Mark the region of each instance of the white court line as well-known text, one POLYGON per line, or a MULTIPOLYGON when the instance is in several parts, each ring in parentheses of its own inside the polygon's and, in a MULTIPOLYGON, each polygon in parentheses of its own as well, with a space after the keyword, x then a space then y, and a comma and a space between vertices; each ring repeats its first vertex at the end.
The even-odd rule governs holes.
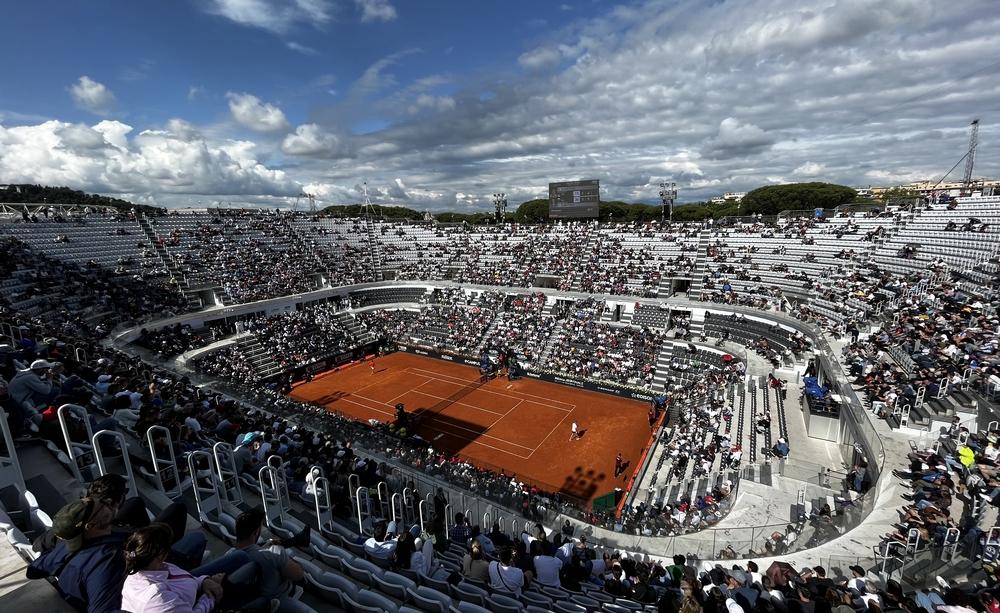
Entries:
MULTIPOLYGON (((450 405, 448 406, 455 405, 464 406, 503 417, 507 415, 507 413, 503 413, 484 408, 477 405, 468 404, 457 401, 452 401, 448 398, 438 396, 425 392, 414 390, 412 392, 439 400, 450 401, 450 405)), ((513 410, 513 407, 507 411, 513 410)))
POLYGON ((387 401, 385 404, 390 405, 400 398, 404 396, 411 391, 416 391, 420 387, 430 382, 432 380, 428 377, 424 382, 418 385, 407 391, 402 393, 395 397, 387 401))
POLYGON ((384 385, 384 382, 378 381, 371 383, 360 388, 354 392, 349 392, 351 393, 355 393, 360 392, 369 388, 380 384, 384 385))
MULTIPOLYGON (((567 413, 559 422, 543 439, 535 449, 536 451, 544 445, 546 441, 554 432, 560 428, 567 417, 569 417, 570 413, 567 413)), ((529 454, 529 459, 533 455, 534 451, 529 454)))
POLYGON ((468 380, 453 376, 440 374, 433 371, 412 367, 406 369, 407 372, 416 371, 420 371, 424 373, 431 373, 431 375, 426 375, 422 374, 418 375, 432 378, 443 382, 466 387, 476 387, 482 391, 488 393, 508 397, 517 397, 511 395, 516 394, 544 400, 547 402, 540 402, 533 400, 528 401, 557 410, 568 412, 572 412, 576 408, 575 404, 554 400, 541 396, 515 390, 511 390, 504 392, 499 392, 479 387, 468 380), (551 403, 559 404, 571 407, 570 409, 565 409, 552 405, 551 403), (449 381, 446 378, 456 379, 464 383, 457 383, 454 381, 449 381))
MULTIPOLYGON (((495 440, 533 452, 537 448, 534 448, 514 443, 503 438, 493 436, 485 433, 485 431, 480 433, 475 430, 454 424, 444 424, 449 426, 468 431, 481 437, 491 438, 495 440)), ((377 400, 353 394, 351 395, 362 399, 381 404, 377 400)), ((433 413, 428 419, 428 421, 435 419, 439 413, 433 413)), ((499 421, 499 419, 489 426, 486 426, 487 430, 499 421)), ((474 440, 470 438, 470 442, 474 442, 474 440)))
MULTIPOLYGON (((480 441, 477 439, 484 436, 513 445, 521 447, 504 439, 483 434, 479 434, 477 437, 471 438, 442 430, 446 426, 462 427, 451 424, 438 423, 437 430, 442 434, 462 440, 469 444, 479 445, 503 453, 522 459, 529 459, 536 449, 532 449, 530 453, 526 456, 496 447, 480 441)), ((345 398, 340 398, 337 402, 345 401, 375 412, 394 417, 394 413, 377 408, 345 398)), ((362 397, 373 402, 378 402, 367 398, 362 397)), ((524 449, 531 449, 526 447, 524 449)))

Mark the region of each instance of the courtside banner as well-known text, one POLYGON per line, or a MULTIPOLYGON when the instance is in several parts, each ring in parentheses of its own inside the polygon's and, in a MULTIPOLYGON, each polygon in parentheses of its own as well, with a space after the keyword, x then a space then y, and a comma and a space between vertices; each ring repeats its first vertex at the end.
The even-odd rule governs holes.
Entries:
MULTIPOLYGON (((568 377, 564 375, 526 369, 522 372, 527 377, 567 386, 628 398, 645 401, 650 401, 656 394, 651 391, 647 391, 634 388, 618 387, 606 382, 596 382, 568 377)), ((397 343, 397 348, 401 351, 413 354, 479 367, 478 360, 452 353, 445 353, 428 347, 397 343)))

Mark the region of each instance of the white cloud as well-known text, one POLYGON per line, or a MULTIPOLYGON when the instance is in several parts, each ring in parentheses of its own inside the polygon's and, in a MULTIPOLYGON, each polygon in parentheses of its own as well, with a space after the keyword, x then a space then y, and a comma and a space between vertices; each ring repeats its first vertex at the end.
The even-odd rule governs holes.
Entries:
POLYGON ((355 4, 361 12, 361 22, 384 21, 391 21, 397 19, 397 12, 394 6, 387 0, 355 0, 355 4))
POLYGON ((284 34, 298 24, 320 26, 330 21, 332 9, 328 0, 207 0, 205 6, 207 11, 225 18, 243 26, 259 28, 278 34, 284 34))
POLYGON ((427 93, 423 93, 418 95, 414 102, 408 109, 410 114, 414 114, 424 110, 430 110, 438 112, 450 110, 454 108, 456 103, 453 97, 449 96, 435 96, 427 93))
POLYGON ((242 125, 253 130, 263 132, 273 132, 284 131, 289 128, 289 124, 283 112, 276 105, 261 102, 257 97, 247 93, 228 92, 229 108, 234 119, 242 125))
POLYGON ((810 161, 807 161, 793 170, 793 174, 796 175, 806 177, 814 177, 822 175, 827 171, 826 166, 823 164, 810 161))
MULTIPOLYGON (((336 100, 324 93, 335 84, 327 74, 297 89, 266 95, 275 113, 257 99, 249 108, 288 126, 276 100, 317 101, 300 126, 254 143, 213 137, 237 126, 235 121, 196 135, 180 124, 167 124, 171 144, 190 153, 198 140, 244 169, 253 167, 249 160, 285 159, 287 180, 327 187, 326 202, 358 202, 357 182, 364 176, 384 203, 405 192, 413 207, 489 209, 492 192, 506 191, 512 204, 545 194, 547 182, 561 178, 600 178, 608 197, 656 202, 657 180, 677 180, 681 201, 702 200, 727 191, 744 191, 770 182, 821 179, 850 185, 887 184, 918 178, 939 178, 965 152, 970 118, 983 115, 977 174, 996 175, 1000 166, 1000 148, 985 146, 1000 137, 1000 129, 984 115, 1000 97, 1000 69, 990 58, 1000 55, 1000 18, 993 0, 965 0, 952 4, 918 0, 751 0, 707 3, 702 0, 637 0, 629 3, 601 3, 573 19, 549 20, 544 36, 514 51, 506 67, 491 63, 474 72, 442 72, 415 59, 405 70, 395 70, 405 52, 380 57, 355 82, 338 81, 336 100)), ((139 144, 111 123, 90 127, 118 145, 99 144, 92 133, 81 129, 39 134, 38 160, 20 160, 16 173, 29 176, 35 162, 44 177, 61 167, 43 156, 104 159, 123 146, 135 153, 139 144)), ((280 43, 313 41, 296 30, 313 21, 305 17, 288 23, 280 43)), ((293 0, 243 1, 249 7, 300 7, 293 0)), ((3 110, 0 117, 13 124, 40 124, 44 121, 3 110)), ((428 63, 450 42, 435 42, 428 63)), ((83 174, 100 186, 101 172, 83 174)), ((267 190, 243 198, 267 198, 267 190)))
POLYGON ((78 81, 70 87, 70 93, 76 105, 82 109, 98 115, 107 115, 115 104, 115 97, 109 88, 85 75, 80 77, 78 81))
POLYGON ((517 59, 520 65, 529 70, 550 70, 557 67, 561 61, 562 56, 559 50, 551 47, 540 47, 521 54, 517 59))
POLYGON ((205 88, 203 87, 193 85, 189 87, 187 95, 187 99, 192 101, 204 95, 205 93, 205 88))
POLYGON ((293 41, 290 41, 285 44, 289 49, 295 51, 304 55, 309 55, 311 56, 319 54, 317 50, 311 47, 306 46, 293 41))
POLYGON ((0 183, 36 182, 51 185, 62 185, 104 193, 186 194, 209 195, 249 194, 283 196, 295 194, 299 188, 283 171, 267 168, 252 155, 254 144, 238 141, 210 142, 192 125, 181 120, 171 120, 163 129, 145 130, 130 140, 131 126, 117 121, 103 121, 93 126, 52 121, 36 125, 7 128, 0 126, 0 183))
POLYGON ((287 135, 284 139, 281 146, 283 152, 290 155, 321 157, 326 157, 340 154, 340 142, 337 136, 324 130, 315 123, 299 125, 294 133, 287 135))
POLYGON ((716 136, 708 141, 704 151, 707 156, 716 159, 753 155, 767 149, 775 142, 774 138, 757 126, 750 123, 744 123, 732 117, 728 117, 720 122, 716 136))

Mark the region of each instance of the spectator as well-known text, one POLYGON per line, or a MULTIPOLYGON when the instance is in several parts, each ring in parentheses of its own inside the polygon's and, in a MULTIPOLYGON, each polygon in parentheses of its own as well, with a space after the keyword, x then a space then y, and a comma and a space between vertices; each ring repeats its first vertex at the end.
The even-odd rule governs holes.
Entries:
POLYGON ((510 591, 519 597, 523 588, 529 584, 531 579, 530 573, 526 573, 514 565, 515 556, 513 548, 507 547, 500 551, 499 560, 495 560, 489 563, 488 571, 491 588, 510 591))
POLYGON ((490 581, 490 576, 489 569, 490 563, 484 559, 483 550, 479 541, 474 540, 468 552, 464 555, 462 563, 462 575, 466 578, 485 583, 490 581))
POLYGON ((466 521, 463 513, 459 512, 455 514, 454 520, 454 524, 449 530, 449 538, 450 540, 463 545, 467 544, 472 532, 466 521))
POLYGON ((154 523, 135 532, 124 545, 126 573, 122 595, 122 609, 136 613, 165 613, 179 612, 209 613, 223 599, 222 581, 225 575, 203 576, 194 576, 166 561, 173 538, 172 530, 165 524, 154 523))
POLYGON ((291 583, 303 580, 304 574, 302 566, 288 555, 284 548, 275 544, 268 549, 261 548, 257 543, 260 539, 264 518, 263 510, 255 509, 240 514, 236 521, 235 542, 234 549, 246 553, 250 560, 257 564, 260 571, 259 584, 259 596, 267 600, 276 599, 280 600, 279 612, 293 613, 304 609, 297 601, 288 596, 291 583))
POLYGON ((541 541, 536 540, 531 542, 530 549, 530 553, 535 574, 535 579, 542 585, 550 587, 559 587, 560 583, 560 574, 563 564, 561 560, 555 557, 545 554, 541 541))
MULTIPOLYGON (((365 550, 368 555, 379 560, 388 562, 394 558, 395 551, 399 542, 396 538, 396 526, 395 522, 386 523, 385 521, 378 521, 373 528, 373 536, 368 538, 364 543, 365 550)), ((410 560, 403 560, 402 563, 406 564, 405 568, 409 568, 410 560)))
POLYGON ((32 562, 27 571, 28 579, 55 578, 57 588, 64 599, 77 610, 92 613, 111 613, 121 610, 122 588, 125 577, 125 561, 121 549, 127 535, 112 532, 114 509, 94 498, 83 498, 65 505, 53 518, 53 530, 59 541, 56 547, 32 562))

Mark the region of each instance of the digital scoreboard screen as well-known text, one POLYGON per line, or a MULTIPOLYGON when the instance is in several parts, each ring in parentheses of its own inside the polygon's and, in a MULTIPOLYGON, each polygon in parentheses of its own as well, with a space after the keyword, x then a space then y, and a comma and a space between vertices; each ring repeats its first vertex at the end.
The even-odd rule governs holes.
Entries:
POLYGON ((599 180, 583 180, 577 181, 554 183, 549 183, 549 218, 597 218, 599 214, 599 180))

